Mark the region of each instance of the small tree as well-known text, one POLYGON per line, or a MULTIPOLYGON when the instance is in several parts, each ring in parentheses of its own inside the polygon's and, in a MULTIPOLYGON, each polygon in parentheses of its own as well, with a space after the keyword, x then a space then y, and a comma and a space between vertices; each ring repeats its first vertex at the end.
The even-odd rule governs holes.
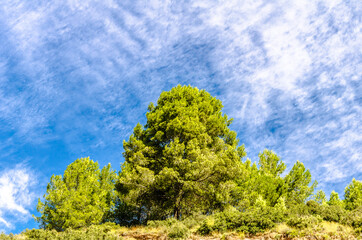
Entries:
POLYGON ((259 159, 260 171, 266 174, 274 176, 274 177, 279 176, 283 173, 286 168, 286 166, 280 158, 280 157, 276 155, 273 151, 266 149, 261 153, 259 153, 259 159))
POLYGON ((163 219, 169 216, 173 216, 177 218, 188 215, 196 211, 202 211, 206 212, 223 206, 230 202, 230 194, 235 185, 233 181, 240 173, 241 157, 245 155, 243 147, 237 148, 238 144, 236 133, 227 128, 231 123, 231 119, 221 113, 222 103, 205 91, 188 86, 178 86, 167 92, 163 92, 158 100, 157 105, 150 104, 146 115, 148 123, 143 127, 138 123, 129 139, 123 143, 125 161, 120 172, 117 187, 121 199, 124 203, 139 208, 139 219, 163 219))
POLYGON ((316 194, 313 197, 315 202, 319 203, 320 204, 325 205, 327 202, 326 196, 323 190, 318 190, 316 194))
POLYGON ((260 165, 259 171, 257 188, 258 192, 262 194, 264 198, 267 202, 269 206, 274 206, 282 195, 284 195, 286 188, 284 180, 280 175, 286 170, 286 166, 277 154, 270 150, 266 149, 261 153, 259 153, 259 167, 260 165))
POLYGON ((332 191, 330 195, 330 197, 328 203, 327 201, 328 205, 335 206, 342 206, 342 202, 339 197, 338 193, 334 191, 332 191))
POLYGON ((317 181, 313 181, 315 182, 310 186, 309 185, 311 182, 311 176, 310 171, 305 168, 303 164, 299 161, 297 161, 294 165, 291 170, 285 177, 285 182, 287 186, 287 202, 289 205, 295 203, 304 203, 308 197, 312 194, 314 190, 317 185, 317 181))
POLYGON ((70 227, 75 228, 97 224, 107 220, 109 212, 113 205, 114 193, 114 186, 116 177, 116 173, 111 170, 110 164, 106 166, 100 171, 98 163, 93 161, 88 158, 81 158, 70 164, 65 171, 63 177, 59 175, 51 177, 50 182, 47 187, 47 191, 44 197, 44 203, 39 198, 37 209, 42 215, 36 219, 44 229, 54 229, 60 231, 70 227))
POLYGON ((353 210, 359 207, 360 206, 362 206, 362 182, 357 180, 354 177, 352 181, 345 189, 345 195, 344 193, 345 201, 345 206, 347 210, 353 210))
POLYGON ((250 159, 247 159, 243 165, 243 172, 237 179, 238 189, 234 193, 234 206, 237 206, 243 209, 247 208, 256 204, 258 198, 261 197, 268 206, 274 206, 280 197, 285 193, 286 189, 284 179, 280 176, 284 171, 286 167, 280 158, 272 150, 265 149, 263 152, 259 153, 259 169, 256 164, 251 164, 250 159))

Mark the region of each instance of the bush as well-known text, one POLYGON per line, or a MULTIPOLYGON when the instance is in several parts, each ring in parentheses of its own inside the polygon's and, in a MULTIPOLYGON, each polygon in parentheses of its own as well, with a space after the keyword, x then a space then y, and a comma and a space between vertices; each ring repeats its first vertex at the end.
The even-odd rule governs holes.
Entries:
POLYGON ((203 236, 209 235, 213 230, 214 226, 214 222, 212 218, 210 217, 206 219, 202 222, 202 223, 200 227, 198 228, 197 233, 203 236))
POLYGON ((167 231, 168 235, 169 238, 176 239, 184 239, 188 237, 190 233, 189 228, 182 222, 174 218, 169 218, 165 220, 157 220, 149 221, 147 222, 147 226, 153 228, 162 228, 167 231))
POLYGON ((198 232, 201 235, 208 235, 214 230, 222 232, 228 230, 236 230, 239 232, 254 234, 262 232, 273 227, 274 227, 276 220, 283 217, 279 216, 279 212, 272 208, 268 207, 262 208, 254 208, 244 212, 240 212, 234 208, 229 208, 222 212, 217 213, 211 216, 204 220, 201 226, 199 227, 198 232))
POLYGON ((3 240, 11 240, 16 239, 12 233, 11 233, 8 235, 4 234, 6 233, 1 232, 0 235, 0 239, 3 240))
POLYGON ((352 211, 348 211, 347 214, 345 214, 341 220, 342 224, 348 225, 356 229, 361 228, 362 228, 362 207, 360 207, 352 211))
POLYGON ((248 233, 253 234, 259 233, 271 228, 275 225, 274 221, 274 217, 272 213, 271 208, 267 208, 265 209, 255 209, 251 211, 245 212, 242 213, 240 217, 239 227, 238 230, 244 229, 243 233, 244 232, 248 233))
POLYGON ((189 230, 182 222, 178 221, 177 221, 169 227, 168 232, 168 237, 172 239, 185 239, 190 235, 190 231, 189 230))
POLYGON ((72 229, 68 228, 63 232, 56 232, 55 230, 51 230, 37 229, 27 230, 23 233, 28 239, 47 240, 57 239, 60 240, 82 240, 93 239, 112 240, 116 240, 120 238, 111 233, 111 229, 117 228, 117 225, 109 223, 102 225, 93 225, 87 228, 79 229, 72 229))
POLYGON ((156 228, 166 228, 170 227, 174 224, 178 222, 178 220, 174 218, 169 218, 165 220, 152 220, 147 222, 147 226, 149 227, 156 228))
POLYGON ((334 205, 324 205, 326 206, 321 206, 321 211, 320 215, 323 219, 324 220, 334 222, 340 222, 340 221, 345 214, 345 210, 342 207, 334 205))
POLYGON ((310 215, 302 216, 295 215, 295 216, 290 217, 287 222, 287 225, 291 227, 294 227, 299 229, 303 229, 308 228, 319 225, 321 223, 322 219, 321 217, 317 216, 310 215))
POLYGON ((190 229, 196 227, 194 226, 199 226, 206 218, 206 216, 201 214, 195 214, 191 216, 189 216, 183 220, 182 221, 182 222, 186 227, 190 229))
POLYGON ((312 204, 309 202, 316 202, 314 201, 308 201, 307 204, 299 204, 291 205, 288 210, 289 212, 289 216, 292 215, 308 215, 312 213, 310 208, 309 204, 312 204))
POLYGON ((56 238, 57 234, 58 233, 54 230, 35 229, 30 229, 32 230, 26 229, 24 233, 24 235, 28 237, 30 239, 40 239, 38 240, 47 239, 52 239, 56 238))
POLYGON ((323 220, 335 222, 340 222, 343 216, 346 212, 341 206, 335 205, 324 205, 319 204, 315 201, 312 200, 307 202, 307 207, 310 214, 317 215, 321 216, 323 220))

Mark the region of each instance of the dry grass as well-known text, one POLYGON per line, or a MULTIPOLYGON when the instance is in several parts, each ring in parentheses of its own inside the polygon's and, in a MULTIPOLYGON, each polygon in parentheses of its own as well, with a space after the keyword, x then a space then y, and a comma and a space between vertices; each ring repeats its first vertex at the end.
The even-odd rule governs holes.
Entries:
MULTIPOLYGON (((196 234, 196 231, 191 230, 192 234, 187 239, 194 240, 268 240, 277 239, 282 240, 291 240, 289 239, 302 240, 312 239, 315 240, 334 240, 332 239, 351 240, 362 239, 362 237, 356 237, 352 228, 337 223, 329 222, 323 222, 311 228, 301 229, 292 228, 283 223, 277 224, 274 228, 262 234, 254 236, 250 236, 234 231, 222 232, 224 233, 214 232, 209 236, 201 236, 196 234)), ((121 239, 134 240, 168 240, 168 229, 161 227, 155 227, 135 226, 130 228, 124 227, 118 227, 110 230, 113 234, 121 239)), ((20 234, 15 236, 13 239, 26 239, 24 235, 20 234)))

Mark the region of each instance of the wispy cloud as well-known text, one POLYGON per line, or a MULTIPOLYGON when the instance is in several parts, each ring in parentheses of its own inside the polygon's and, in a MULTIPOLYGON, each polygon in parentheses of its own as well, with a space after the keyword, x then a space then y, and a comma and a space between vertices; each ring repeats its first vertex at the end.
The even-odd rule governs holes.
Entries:
POLYGON ((15 224, 20 222, 29 220, 31 216, 29 209, 32 205, 34 203, 35 197, 34 187, 37 181, 33 173, 27 168, 21 165, 17 165, 14 169, 5 169, 0 172, 0 229, 7 231, 13 229, 15 224))

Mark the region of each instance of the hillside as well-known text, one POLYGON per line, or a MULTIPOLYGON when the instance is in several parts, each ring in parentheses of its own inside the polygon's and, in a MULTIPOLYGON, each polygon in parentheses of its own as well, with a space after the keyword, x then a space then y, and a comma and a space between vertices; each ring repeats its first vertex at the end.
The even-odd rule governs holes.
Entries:
POLYGON ((309 239, 318 240, 327 240, 338 239, 347 240, 362 239, 362 235, 355 233, 352 228, 335 223, 323 221, 316 226, 301 229, 290 227, 283 223, 277 225, 272 229, 268 231, 254 235, 250 235, 235 231, 227 231, 223 232, 213 231, 206 235, 202 235, 198 230, 197 226, 194 226, 190 229, 184 228, 176 224, 170 226, 146 227, 141 226, 128 228, 118 226, 111 224, 107 224, 74 230, 68 230, 62 232, 39 230, 27 230, 20 234, 16 235, 10 235, 0 234, 0 240, 21 239, 35 239, 44 240, 48 239, 71 240, 81 240, 86 239, 101 240, 119 240, 123 239, 136 240, 156 239, 161 240, 173 239, 208 240, 251 240, 282 239, 287 240, 291 239, 300 240, 305 240, 309 239))

